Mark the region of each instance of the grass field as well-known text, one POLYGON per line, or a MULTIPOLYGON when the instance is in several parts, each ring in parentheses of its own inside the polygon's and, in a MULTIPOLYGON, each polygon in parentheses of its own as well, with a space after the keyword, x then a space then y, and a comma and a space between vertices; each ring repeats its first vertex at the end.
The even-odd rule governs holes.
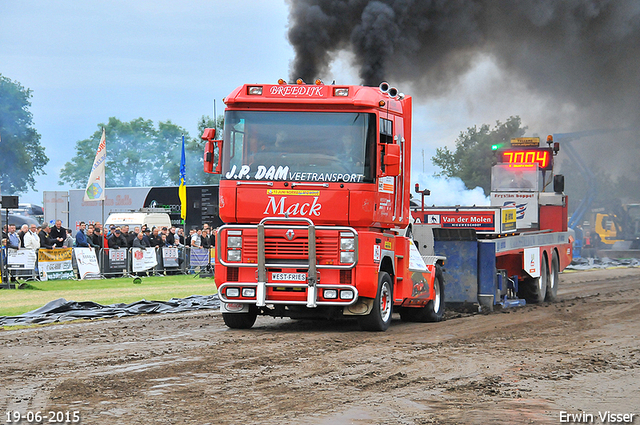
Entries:
POLYGON ((182 298, 192 295, 209 295, 217 293, 213 278, 200 278, 193 275, 180 275, 176 276, 164 276, 144 277, 141 284, 134 284, 132 278, 121 278, 94 280, 69 280, 34 282, 28 282, 25 289, 0 289, 0 316, 15 316, 38 308, 55 299, 64 298, 68 301, 91 301, 105 305, 116 303, 130 303, 144 299, 158 301, 165 301, 171 298, 182 298))

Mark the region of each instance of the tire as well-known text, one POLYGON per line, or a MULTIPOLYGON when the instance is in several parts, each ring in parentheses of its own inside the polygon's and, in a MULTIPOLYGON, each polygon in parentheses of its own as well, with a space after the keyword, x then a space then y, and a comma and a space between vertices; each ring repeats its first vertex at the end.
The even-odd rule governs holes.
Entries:
POLYGON ((557 300, 557 295, 558 285, 560 280, 559 273, 559 260, 557 252, 554 251, 552 255, 551 269, 549 272, 549 276, 545 300, 547 301, 554 302, 557 300))
POLYGON ((405 307, 400 312, 401 320, 407 322, 437 322, 442 321, 444 317, 445 305, 444 298, 445 300, 444 291, 445 289, 444 280, 441 269, 436 266, 436 276, 434 282, 434 287, 436 294, 435 300, 430 300, 424 307, 416 308, 405 307))
POLYGON ((546 256, 541 257, 541 273, 539 278, 526 278, 519 286, 518 296, 525 299, 527 303, 540 303, 544 302, 546 295, 549 276, 549 269, 546 256))
POLYGON ((365 331, 386 331, 391 323, 392 310, 393 306, 393 287, 391 279, 388 273, 384 272, 379 272, 379 278, 377 294, 373 306, 372 310, 368 315, 358 317, 360 328, 365 331))
POLYGON ((257 307, 253 305, 249 305, 249 312, 243 313, 222 313, 223 319, 225 323, 229 328, 236 329, 250 329, 254 324, 256 320, 257 316, 257 307))

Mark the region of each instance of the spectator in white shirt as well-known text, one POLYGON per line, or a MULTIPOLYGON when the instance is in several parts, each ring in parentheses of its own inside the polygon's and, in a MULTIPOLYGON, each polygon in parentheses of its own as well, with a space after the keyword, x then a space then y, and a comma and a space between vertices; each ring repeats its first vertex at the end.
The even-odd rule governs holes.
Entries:
POLYGON ((37 231, 37 226, 34 224, 32 224, 29 230, 25 233, 24 238, 24 247, 28 249, 36 250, 40 248, 40 238, 37 231))

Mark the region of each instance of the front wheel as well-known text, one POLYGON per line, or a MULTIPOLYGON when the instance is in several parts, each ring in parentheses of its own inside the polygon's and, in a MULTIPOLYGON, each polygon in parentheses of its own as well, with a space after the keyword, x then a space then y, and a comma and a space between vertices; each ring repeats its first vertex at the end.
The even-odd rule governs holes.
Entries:
POLYGON ((229 328, 236 329, 247 329, 251 328, 254 324, 257 318, 257 307, 253 305, 249 305, 249 312, 243 313, 222 313, 223 319, 225 323, 229 328))
POLYGON ((392 293, 392 282, 389 274, 385 272, 380 272, 379 276, 378 291, 371 311, 368 315, 359 317, 359 324, 362 330, 369 331, 386 331, 391 323, 392 309, 393 302, 392 293))

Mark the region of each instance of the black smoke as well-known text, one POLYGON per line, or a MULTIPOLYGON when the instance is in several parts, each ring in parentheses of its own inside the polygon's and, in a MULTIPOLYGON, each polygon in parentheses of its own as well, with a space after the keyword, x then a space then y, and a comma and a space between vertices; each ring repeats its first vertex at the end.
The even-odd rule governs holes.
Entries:
POLYGON ((584 125, 638 126, 640 122, 640 0, 298 0, 290 0, 289 39, 296 52, 291 71, 291 77, 311 81, 326 74, 335 54, 345 50, 353 53, 362 85, 377 85, 382 81, 392 81, 396 85, 404 83, 425 96, 446 94, 458 81, 482 59, 490 58, 508 76, 517 80, 533 93, 589 111, 589 115, 599 118, 598 124, 582 119, 584 125))

